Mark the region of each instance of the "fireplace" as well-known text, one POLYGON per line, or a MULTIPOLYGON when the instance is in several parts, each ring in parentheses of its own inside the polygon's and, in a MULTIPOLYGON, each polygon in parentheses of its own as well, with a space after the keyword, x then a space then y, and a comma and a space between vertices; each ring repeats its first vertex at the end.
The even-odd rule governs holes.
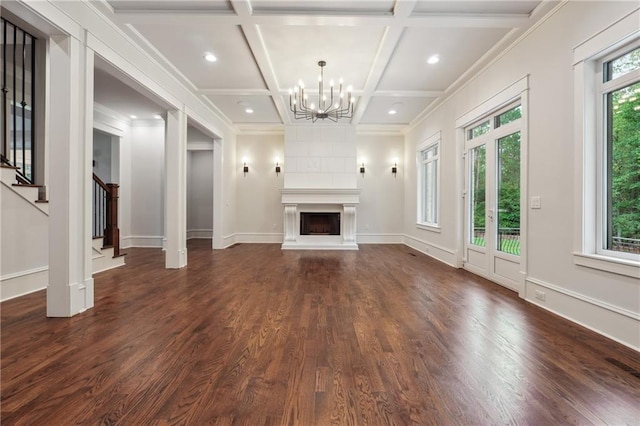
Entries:
POLYGON ((358 246, 356 242, 356 207, 359 202, 359 189, 307 188, 285 188, 281 190, 284 209, 284 235, 282 249, 304 249, 321 250, 325 249, 350 250, 357 250, 358 246))
POLYGON ((340 213, 334 212, 322 212, 318 213, 314 212, 300 212, 300 235, 340 235, 340 213))

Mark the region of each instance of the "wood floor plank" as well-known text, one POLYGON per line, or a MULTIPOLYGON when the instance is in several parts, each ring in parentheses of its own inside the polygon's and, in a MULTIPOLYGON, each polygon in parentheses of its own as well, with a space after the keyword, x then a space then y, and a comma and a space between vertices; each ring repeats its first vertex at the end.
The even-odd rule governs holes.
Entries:
POLYGON ((95 275, 95 308, 72 318, 47 319, 44 291, 1 303, 0 416, 1 424, 160 424, 355 425, 532 424, 640 424, 640 354, 521 300, 515 293, 464 271, 453 269, 402 245, 363 245, 358 252, 318 251, 282 251, 279 245, 238 245, 223 251, 211 251, 209 241, 192 240, 189 245, 189 266, 180 270, 165 270, 163 252, 153 249, 130 249, 126 266, 95 275))

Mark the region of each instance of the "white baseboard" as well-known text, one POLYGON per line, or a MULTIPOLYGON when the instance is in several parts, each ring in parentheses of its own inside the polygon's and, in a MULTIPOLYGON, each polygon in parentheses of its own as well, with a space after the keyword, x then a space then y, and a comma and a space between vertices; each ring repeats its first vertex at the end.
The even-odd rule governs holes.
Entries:
POLYGON ((188 229, 187 232, 187 240, 192 239, 211 239, 213 236, 213 230, 211 229, 188 229))
POLYGON ((534 278, 528 276, 526 280, 525 297, 527 301, 566 319, 578 324, 619 343, 640 352, 640 314, 615 306, 534 278), (536 298, 536 290, 544 293, 544 302, 536 298))
POLYGON ((162 248, 164 236, 127 236, 121 238, 122 246, 121 248, 139 247, 142 248, 162 248))
POLYGON ((459 268, 457 258, 457 254, 455 251, 442 247, 436 245, 405 234, 404 237, 404 244, 424 254, 455 268, 459 268))
POLYGON ((38 291, 39 291, 47 288, 49 276, 48 275, 48 266, 45 266, 29 270, 7 275, 0 277, 0 301, 5 301, 38 291))
POLYGON ((235 233, 235 243, 274 243, 280 244, 283 240, 283 233, 235 233))
POLYGON ((235 244, 236 242, 236 234, 231 234, 231 235, 223 237, 223 245, 222 243, 223 249, 225 249, 235 244))

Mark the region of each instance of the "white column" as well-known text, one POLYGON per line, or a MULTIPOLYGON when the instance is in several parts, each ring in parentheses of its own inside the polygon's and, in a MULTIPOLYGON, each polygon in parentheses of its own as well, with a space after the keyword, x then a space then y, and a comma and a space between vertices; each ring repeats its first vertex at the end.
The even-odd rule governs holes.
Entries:
POLYGON ((344 214, 343 227, 343 231, 344 235, 343 237, 344 243, 356 243, 356 206, 344 204, 343 207, 344 214))
POLYGON ((222 141, 219 139, 214 139, 213 148, 213 156, 214 160, 212 165, 213 173, 213 228, 212 249, 224 249, 223 228, 223 187, 222 183, 223 158, 223 151, 222 141))
POLYGON ((297 227, 297 223, 296 219, 297 213, 297 204, 286 204, 284 207, 284 241, 287 242, 296 241, 297 227))
POLYGON ((67 36, 56 36, 51 38, 49 51, 50 83, 48 102, 49 115, 48 128, 50 178, 49 183, 49 283, 47 289, 47 317, 69 317, 93 307, 92 250, 91 218, 92 214, 91 175, 93 111, 93 52, 78 40, 67 36))
POLYGON ((186 230, 186 169, 187 147, 187 118, 185 112, 178 110, 167 111, 165 146, 165 204, 166 238, 165 267, 173 269, 181 268, 187 265, 186 230))

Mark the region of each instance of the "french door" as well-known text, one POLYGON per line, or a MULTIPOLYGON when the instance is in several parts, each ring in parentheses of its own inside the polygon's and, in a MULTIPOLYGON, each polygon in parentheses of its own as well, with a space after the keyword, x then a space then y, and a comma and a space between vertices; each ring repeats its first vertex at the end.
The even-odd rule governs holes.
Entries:
POLYGON ((521 146, 522 128, 521 105, 515 104, 507 107, 465 129, 465 159, 467 175, 465 193, 465 220, 464 267, 469 270, 516 291, 520 291, 521 272, 521 208, 522 202, 521 179, 521 146))

